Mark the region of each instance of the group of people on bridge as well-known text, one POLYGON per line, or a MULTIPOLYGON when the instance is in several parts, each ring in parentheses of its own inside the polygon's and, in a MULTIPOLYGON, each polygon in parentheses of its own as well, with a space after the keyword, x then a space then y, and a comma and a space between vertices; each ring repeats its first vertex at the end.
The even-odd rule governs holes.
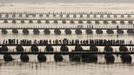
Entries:
MULTIPOLYGON (((46 40, 48 39, 44 40, 46 39, 42 40, 35 40, 21 39, 23 40, 13 39, 3 40, 1 43, 1 45, 33 45, 31 44, 40 45, 49 45, 47 44, 55 45, 59 45, 63 44, 70 45, 105 45, 103 46, 108 45, 112 45, 110 46, 115 45, 126 45, 125 40, 113 40, 99 39, 93 39, 87 40, 89 39, 85 40, 81 40, 77 39, 73 40, 69 40, 65 38, 61 40, 55 39, 57 40, 46 40)), ((127 45, 132 45, 133 44, 131 39, 128 44, 127 42, 127 45)))

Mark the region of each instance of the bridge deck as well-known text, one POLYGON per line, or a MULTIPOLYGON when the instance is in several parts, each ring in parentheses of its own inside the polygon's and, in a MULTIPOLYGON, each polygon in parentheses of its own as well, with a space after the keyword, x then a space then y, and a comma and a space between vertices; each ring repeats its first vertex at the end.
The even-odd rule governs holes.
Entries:
POLYGON ((85 29, 90 29, 94 30, 99 29, 105 30, 110 29, 114 30, 121 29, 123 30, 134 29, 134 28, 42 28, 44 27, 40 28, 27 28, 29 27, 25 28, 20 28, 14 27, 12 28, 0 28, 1 29, 53 29, 51 30, 58 29, 63 29, 61 30, 68 29, 72 29, 73 30, 78 29, 87 30, 85 29))
POLYGON ((33 12, 0 12, 0 14, 12 14, 10 15, 15 14, 23 14, 21 15, 26 14, 30 15, 39 14, 53 14, 51 15, 56 14, 64 14, 62 15, 66 14, 70 14, 71 15, 75 14, 78 15, 76 14, 81 15, 81 14, 84 15, 134 15, 134 13, 104 13, 106 12, 102 13, 98 13, 88 12, 35 12, 37 13, 33 12))
POLYGON ((92 18, 94 19, 90 18, 0 18, 0 20, 20 20, 18 21, 25 20, 39 20, 44 21, 42 20, 46 21, 44 20, 55 21, 53 20, 61 21, 65 20, 66 21, 80 21, 78 20, 85 21, 122 21, 120 20, 127 21, 134 21, 134 18, 128 18, 126 19, 122 18, 124 19, 120 18, 116 18, 118 19, 114 18, 115 19, 112 18, 108 19, 110 18, 106 19, 107 18, 98 18, 96 19, 92 18))
POLYGON ((0 46, 6 45, 4 46, 15 46, 19 45, 24 46, 33 46, 31 45, 40 46, 49 46, 47 45, 56 46, 60 46, 64 45, 69 46, 77 46, 75 45, 84 46, 134 46, 134 44, 0 44, 0 46))
POLYGON ((109 54, 113 54, 117 55, 124 54, 134 54, 134 52, 97 52, 83 51, 77 51, 73 52, 0 52, 0 54, 10 54, 14 55, 23 54, 50 54, 48 55, 56 54, 60 54, 64 55, 71 54, 102 54, 100 55, 109 54))

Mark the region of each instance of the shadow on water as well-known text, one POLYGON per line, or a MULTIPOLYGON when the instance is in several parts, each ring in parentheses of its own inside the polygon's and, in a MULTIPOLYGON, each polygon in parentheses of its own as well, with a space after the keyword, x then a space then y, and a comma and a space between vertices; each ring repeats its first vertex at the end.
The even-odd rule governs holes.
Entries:
POLYGON ((7 75, 45 75, 43 74, 52 75, 59 75, 57 74, 61 75, 65 73, 65 75, 69 75, 67 74, 73 75, 77 74, 78 75, 84 75, 82 74, 86 75, 88 74, 99 75, 115 75, 116 72, 116 74, 120 75, 123 74, 119 72, 124 72, 124 70, 130 70, 134 69, 134 63, 130 64, 123 64, 119 62, 115 62, 114 64, 106 64, 105 62, 91 63, 83 63, 67 62, 44 62, 46 63, 32 62, 25 63, 18 61, 13 61, 11 62, 6 62, 8 63, 2 62, 0 62, 0 69, 1 75, 6 75, 7 73, 5 72, 9 72, 9 74, 7 75), (105 74, 102 73, 106 72, 105 73, 105 74), (113 71, 114 73, 112 73, 113 71))
POLYGON ((62 67, 69 66, 90 66, 88 67, 95 66, 99 66, 97 65, 102 66, 108 67, 109 66, 117 67, 121 67, 125 66, 134 67, 134 63, 128 64, 124 64, 120 62, 116 62, 113 64, 107 64, 104 62, 93 63, 89 63, 75 62, 45 62, 41 63, 37 62, 29 62, 25 63, 18 61, 14 61, 10 62, 0 62, 0 67, 1 67, 5 66, 3 67, 13 66, 11 67, 17 66, 21 68, 22 67, 32 68, 30 69, 35 68, 38 70, 38 68, 45 67, 47 68, 48 65, 48 67, 52 65, 59 67, 60 67, 64 66, 62 67))

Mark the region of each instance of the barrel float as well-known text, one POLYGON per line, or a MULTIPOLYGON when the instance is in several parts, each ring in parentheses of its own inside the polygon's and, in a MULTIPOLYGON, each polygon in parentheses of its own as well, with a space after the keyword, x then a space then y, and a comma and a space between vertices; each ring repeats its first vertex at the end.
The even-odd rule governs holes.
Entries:
POLYGON ((80 14, 80 18, 83 18, 83 14, 80 14))
POLYGON ((66 18, 69 18, 70 16, 70 14, 66 14, 66 18))
POLYGON ((82 54, 82 62, 87 63, 88 63, 92 60, 90 60, 90 55, 88 54, 82 54))
POLYGON ((48 20, 46 20, 45 23, 48 24, 51 22, 48 20))
POLYGON ((124 24, 126 23, 122 20, 121 19, 120 24, 124 24))
POLYGON ((126 16, 129 18, 132 16, 129 14, 126 16))
POLYGON ((62 23, 65 24, 66 24, 66 20, 62 20, 62 23))
POLYGON ((73 14, 73 18, 76 18, 78 16, 75 14, 73 14))
POLYGON ((12 23, 16 23, 16 20, 12 20, 12 23))
POLYGON ((50 52, 54 51, 53 47, 51 45, 47 45, 45 49, 47 50, 45 51, 50 51, 50 52))
POLYGON ((72 62, 81 62, 81 58, 82 58, 80 54, 69 54, 69 60, 72 62))
POLYGON ((122 63, 124 63, 131 64, 132 62, 132 57, 128 54, 123 54, 122 56, 121 54, 121 59, 122 63))
POLYGON ((129 29, 128 28, 127 33, 130 34, 134 33, 134 30, 133 29, 129 29))
POLYGON ((113 19, 112 24, 116 24, 118 23, 114 20, 113 19))
POLYGON ((102 29, 97 29, 96 32, 96 34, 103 34, 103 33, 102 29))
POLYGON ((114 14, 114 18, 118 17, 117 16, 117 14, 114 14))
POLYGON ((54 56, 54 60, 57 62, 62 62, 63 60, 63 59, 62 55, 58 54, 55 54, 54 56))
POLYGON ((12 29, 12 33, 14 34, 18 34, 18 30, 16 29, 12 29))
POLYGON ((61 52, 68 52, 69 50, 67 46, 66 45, 62 45, 60 49, 61 52))
POLYGON ((23 20, 21 20, 21 23, 24 24, 26 22, 23 20))
POLYGON ((29 20, 29 23, 33 23, 33 20, 29 20))
POLYGON ((74 20, 70 20, 70 23, 73 24, 74 24, 74 20))
POLYGON ((24 35, 30 34, 29 33, 28 29, 23 29, 23 31, 22 31, 24 35))
POLYGON ((8 23, 8 20, 4 20, 4 23, 8 23))
POLYGON ((107 52, 113 52, 113 48, 110 46, 105 46, 104 51, 107 52))
POLYGON ((120 18, 124 18, 124 14, 119 15, 122 17, 120 18))
POLYGON ((86 23, 91 24, 91 21, 89 20, 86 21, 88 22, 86 23))
POLYGON ((22 17, 23 17, 23 14, 20 14, 17 16, 22 17))
POLYGON ((103 57, 105 58, 106 64, 113 64, 115 60, 115 57, 111 54, 107 54, 103 57))
POLYGON ((5 16, 4 17, 8 18, 9 17, 9 13, 5 13, 5 16))
POLYGON ((86 34, 93 34, 93 33, 92 29, 86 29, 86 34))
POLYGON ((39 17, 43 17, 43 14, 39 14, 39 17))
MULTIPOLYGON (((89 59, 90 57, 89 62, 92 63, 97 63, 98 59, 97 55, 95 54, 91 54, 90 56, 89 54, 89 59)), ((98 52, 98 48, 95 46, 90 46, 90 52, 98 52)))
POLYGON ((81 24, 84 22, 81 20, 79 20, 78 23, 81 24))
POLYGON ((38 35, 40 33, 39 29, 33 29, 33 33, 36 35, 38 35))
POLYGON ((115 32, 111 29, 107 29, 106 33, 107 32, 109 34, 113 34, 115 32))
POLYGON ((40 25, 41 21, 42 20, 37 20, 37 24, 38 22, 40 25))
POLYGON ((133 22, 134 21, 130 20, 129 19, 128 24, 133 24, 133 22))
POLYGON ((6 45, 2 45, 1 50, 1 51, 6 52, 8 52, 8 47, 6 45))
POLYGON ((119 34, 123 34, 125 32, 121 29, 118 29, 117 32, 119 34))
POLYGON ((75 47, 75 51, 83 51, 83 48, 81 46, 77 45, 75 47))
POLYGON ((103 18, 105 16, 101 14, 100 17, 101 18, 103 18))
POLYGON ((29 17, 29 15, 27 14, 25 14, 25 17, 29 17))
POLYGON ((47 59, 45 55, 43 54, 38 54, 37 58, 39 62, 46 62, 47 59))
POLYGON ((31 51, 34 52, 38 52, 38 47, 36 45, 32 45, 31 47, 31 51))
POLYGON ((93 54, 91 55, 90 56, 90 63, 97 63, 98 59, 97 55, 93 54))
POLYGON ((65 29, 65 33, 66 35, 70 35, 72 33, 71 30, 72 29, 65 29))
POLYGON ((50 30, 48 29, 44 29, 44 34, 49 35, 50 34, 50 30))
POLYGON ((57 24, 59 22, 56 20, 54 20, 54 23, 57 24))
POLYGON ((83 34, 82 33, 81 29, 75 29, 76 36, 77 35, 83 34))
POLYGON ((13 59, 11 55, 9 54, 4 54, 4 56, 3 57, 5 62, 9 62, 14 60, 13 59))
POLYGON ((55 29, 54 32, 56 35, 60 35, 61 33, 60 29, 55 29))
POLYGON ((95 24, 99 24, 100 23, 98 19, 97 21, 96 19, 95 24))
POLYGON ((95 46, 90 46, 90 51, 98 52, 98 48, 95 46))
MULTIPOLYGON (((82 62, 87 63, 97 63, 98 59, 97 55, 95 54, 81 54, 82 58, 82 62)), ((86 52, 91 52, 88 50, 83 50, 86 52)))
POLYGON ((108 24, 108 21, 104 20, 106 21, 103 21, 104 24, 108 24))
POLYGON ((3 29, 1 30, 2 34, 7 34, 7 30, 5 29, 3 29))
POLYGON ((36 14, 32 14, 32 17, 36 17, 36 14))
POLYGON ((107 16, 107 18, 110 18, 111 17, 109 13, 107 16))
POLYGON ((20 58, 22 62, 29 62, 29 58, 27 54, 21 54, 20 58))
POLYGON ((119 51, 124 51, 122 52, 126 51, 124 52, 128 51, 128 48, 125 46, 120 46, 119 49, 119 51))
POLYGON ((16 14, 12 14, 12 17, 16 17, 16 14))
POLYGON ((23 52, 24 50, 24 49, 21 45, 17 45, 16 47, 16 51, 19 52, 23 52))

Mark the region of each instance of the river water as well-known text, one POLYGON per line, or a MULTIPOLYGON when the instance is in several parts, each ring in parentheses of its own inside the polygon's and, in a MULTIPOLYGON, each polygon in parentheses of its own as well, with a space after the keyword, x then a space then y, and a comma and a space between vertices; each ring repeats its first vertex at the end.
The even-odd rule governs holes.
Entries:
MULTIPOLYGON (((47 57, 47 62, 41 63, 39 63, 37 59, 37 55, 29 55, 30 60, 28 63, 24 63, 20 61, 20 55, 12 55, 12 56, 15 60, 11 62, 6 63, 3 59, 3 55, 0 55, 0 75, 130 75, 134 74, 134 70, 133 72, 134 66, 134 60, 133 60, 132 59, 132 64, 122 64, 120 57, 115 55, 115 59, 116 59, 114 64, 106 64, 104 59, 104 55, 98 55, 98 62, 96 63, 78 63, 70 62, 69 59, 68 55, 63 56, 64 58, 63 62, 57 63, 54 61, 53 56, 54 55, 46 55, 47 57)), ((56 35, 54 34, 54 30, 51 30, 51 34, 49 35, 44 35, 43 30, 40 30, 40 35, 34 35, 32 30, 28 30, 30 31, 30 34, 28 35, 23 35, 22 30, 19 30, 19 34, 15 35, 14 33, 13 35, 11 30, 8 30, 8 34, 4 35, 1 33, 0 34, 0 38, 1 40, 0 43, 3 43, 1 42, 2 40, 11 39, 20 39, 18 40, 25 39, 33 40, 38 39, 38 40, 45 39, 49 39, 53 40, 58 39, 65 39, 63 38, 72 39, 78 39, 82 40, 87 39, 112 39, 116 40, 119 39, 127 41, 124 43, 129 43, 131 42, 129 41, 134 39, 134 35, 132 34, 127 34, 127 31, 125 30, 123 35, 117 35, 116 29, 115 31, 114 29, 114 34, 108 34, 107 35, 106 30, 104 30, 104 34, 96 34, 95 30, 94 29, 93 34, 89 35, 86 34, 84 29, 83 31, 82 29, 82 35, 76 35, 74 30, 72 31, 72 35, 66 35, 64 34, 64 30, 61 30, 61 35, 56 35)), ((20 7, 12 5, 4 4, 6 5, 1 5, 0 11, 2 12, 18 11, 22 11, 25 9, 27 10, 24 10, 30 12, 32 11, 37 12, 38 10, 42 10, 38 12, 50 10, 61 12, 60 10, 68 11, 69 10, 66 6, 62 7, 61 6, 51 7, 48 6, 48 8, 46 7, 47 5, 44 7, 39 7, 42 9, 38 9, 39 4, 37 5, 35 5, 36 11, 33 7, 34 5, 28 7, 28 8, 23 5, 20 5, 20 7), (28 10, 30 9, 34 9, 35 10, 28 10), (58 10, 56 9, 60 7, 60 9, 58 9, 58 10)), ((66 27, 74 28, 79 24, 63 24, 65 25, 59 24, 35 24, 19 24, 21 23, 14 24, 10 23, 6 24, 0 22, 0 27, 3 28, 8 28, 6 27, 13 28, 19 28, 24 27, 22 28, 29 27, 42 28, 47 27, 51 28, 52 27, 61 27, 59 28, 66 27)), ((71 7, 70 11, 76 12, 77 10, 80 11, 82 11, 81 10, 90 12, 90 10, 94 10, 103 12, 104 10, 106 11, 110 11, 110 12, 114 10, 114 11, 118 12, 122 11, 122 9, 115 9, 115 6, 113 10, 112 8, 112 4, 110 4, 110 9, 104 6, 98 6, 99 10, 94 6, 89 7, 83 6, 85 9, 79 7, 79 5, 76 6, 78 7, 71 7), (99 8, 99 7, 103 7, 104 8, 103 10, 99 8), (95 7, 94 9, 92 8, 95 7)), ((104 28, 108 27, 109 28, 116 27, 117 25, 121 27, 122 28, 133 28, 133 25, 121 25, 119 24, 113 25, 110 23, 107 25, 102 24, 96 25, 93 22, 92 25, 99 28, 100 27, 104 28)), ((55 51, 59 51, 60 49, 60 47, 54 47, 55 51)), ((113 47, 114 51, 118 51, 118 47, 113 47)), ((99 50, 102 51, 104 50, 104 47, 99 47, 99 50)), ((9 51, 10 51, 16 48, 14 47, 8 47, 10 48, 9 51)), ((126 11, 131 11, 130 9, 128 10, 128 8, 126 5, 126 9, 123 9, 126 11)), ((30 47, 25 47, 25 48, 28 52, 30 49, 30 47)), ((39 49, 43 51, 45 47, 39 47, 39 49)), ((74 49, 74 47, 69 47, 70 51, 74 49)), ((87 27, 88 26, 92 26, 90 25, 84 24, 83 26, 87 27)), ((84 49, 89 49, 89 47, 84 47, 84 49)), ((133 55, 131 55, 133 58, 134 59, 134 57, 133 55)))
POLYGON ((64 62, 60 63, 50 62, 43 63, 33 62, 26 63, 18 62, 11 62, 9 63, 1 63, 0 66, 0 75, 45 75, 43 74, 48 75, 64 75, 62 74, 67 75, 130 75, 134 73, 133 68, 134 70, 134 66, 132 63, 131 65, 118 63, 113 64, 109 65, 102 63, 93 64, 87 63, 89 64, 85 63, 86 64, 82 63, 78 63, 80 64, 76 63, 64 62))
MULTIPOLYGON (((19 58, 21 57, 18 55, 12 55, 15 60, 9 63, 5 63, 3 60, 3 55, 0 55, 0 75, 130 75, 134 73, 133 68, 134 70, 134 59, 132 63, 133 64, 122 64, 121 59, 120 61, 120 56, 115 56, 115 60, 116 59, 114 64, 105 64, 104 56, 103 55, 99 55, 98 58, 98 62, 96 63, 77 63, 71 62, 70 63, 69 58, 66 54, 64 57, 64 61, 60 63, 56 63, 54 60, 53 55, 46 55, 47 57, 47 62, 43 63, 39 63, 37 59, 37 55, 29 55, 30 59, 30 62, 26 63, 22 63, 19 58)), ((115 33, 114 35, 109 35, 105 33, 103 34, 95 34, 95 30, 94 33, 94 35, 86 35, 84 32, 86 31, 83 31, 83 35, 75 35, 75 33, 74 31, 72 35, 65 35, 63 30, 61 35, 54 35, 53 31, 50 31, 53 33, 49 35, 44 35, 42 30, 40 36, 36 35, 33 35, 32 30, 30 31, 30 35, 23 35, 21 31, 22 30, 20 30, 18 35, 12 34, 12 33, 9 29, 8 34, 4 35, 1 34, 1 39, 7 39, 11 38, 20 39, 28 39, 32 40, 37 39, 61 39, 65 38, 70 39, 123 39, 129 42, 130 39, 131 41, 134 37, 133 35, 130 35, 126 33, 126 30, 124 35, 118 35, 118 37, 115 33), (10 38, 9 36, 10 34, 10 38)), ((60 47, 54 47, 55 49, 55 51, 59 51, 60 47)), ((45 47, 38 47, 42 50, 44 50, 45 47)), ((15 49, 15 47, 10 47, 10 50, 15 49)), ((30 50, 30 47, 24 47, 28 50, 30 50)), ((70 50, 75 48, 73 47, 68 47, 70 48, 70 50)), ((118 51, 118 48, 114 48, 114 50, 118 51)), ((89 49, 89 47, 85 47, 84 49, 89 49)), ((103 51, 103 48, 100 48, 101 51, 103 51)), ((114 32, 116 33, 116 31, 114 32)), ((133 55, 132 57, 134 57, 133 55)))

